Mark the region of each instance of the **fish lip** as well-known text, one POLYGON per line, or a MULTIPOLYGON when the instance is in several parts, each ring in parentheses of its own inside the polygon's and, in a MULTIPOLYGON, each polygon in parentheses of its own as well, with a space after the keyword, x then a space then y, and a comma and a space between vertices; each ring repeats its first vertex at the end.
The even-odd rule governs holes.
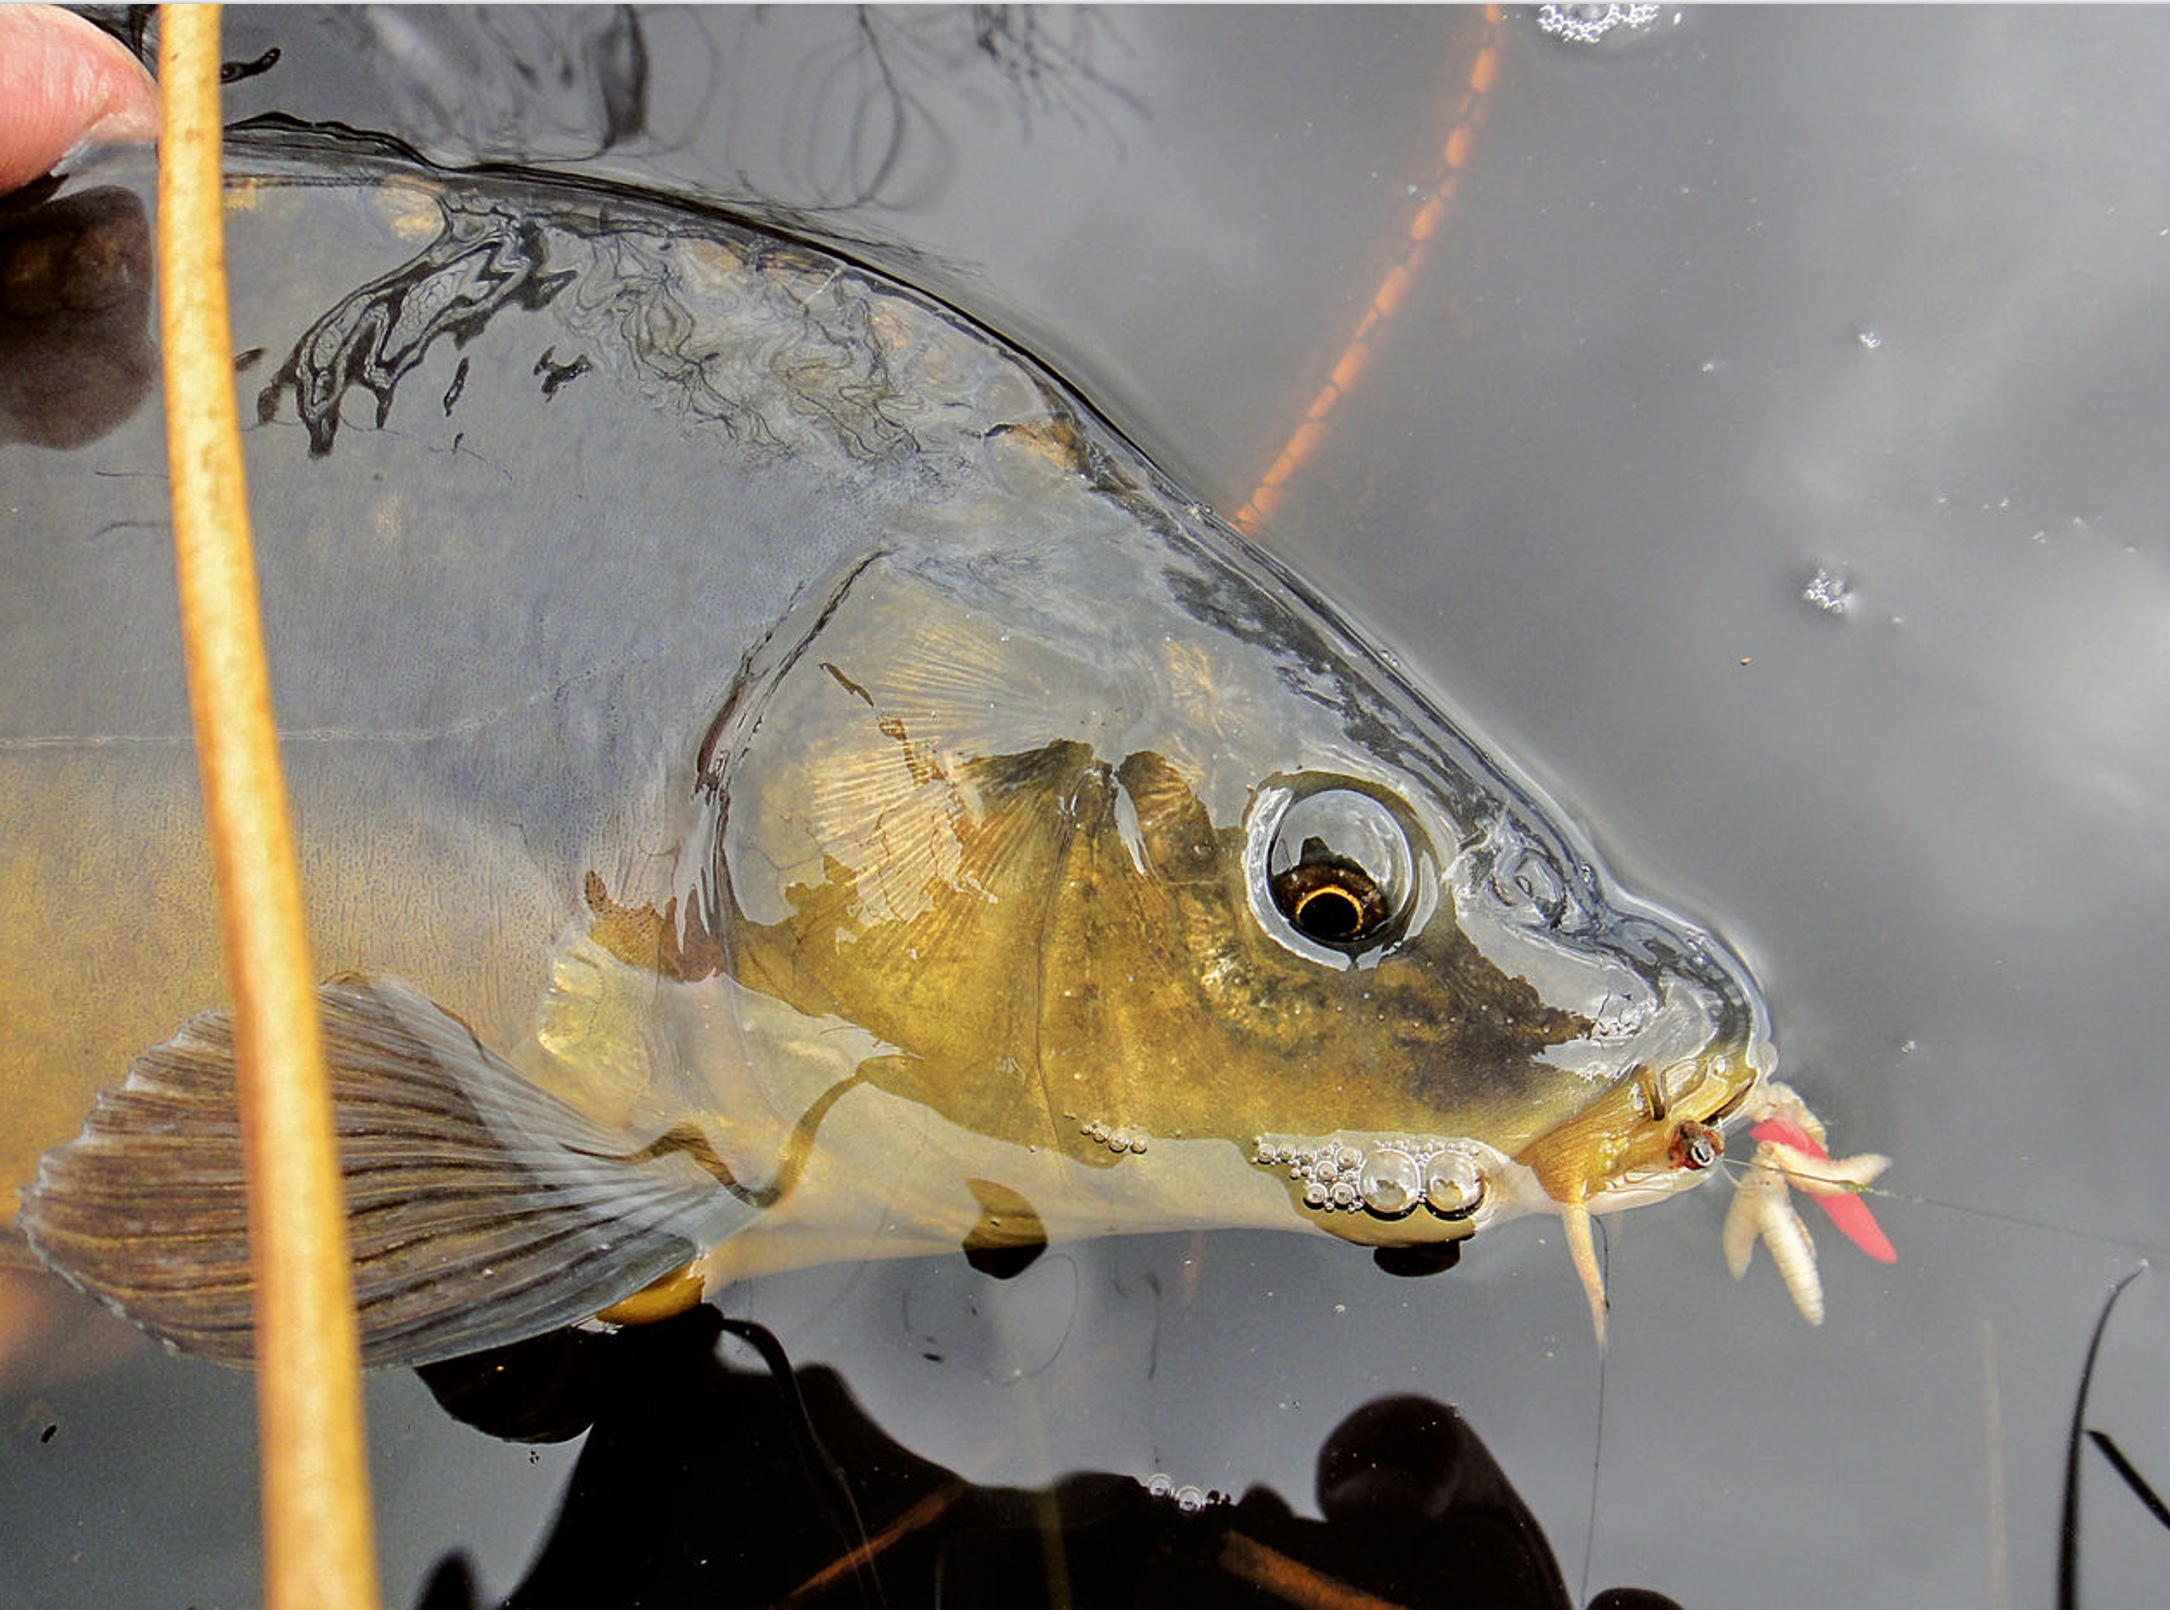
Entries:
MULTIPOLYGON (((1590 1214, 1599 1215, 1623 1211, 1667 1200, 1699 1185, 1706 1176, 1705 1172, 1681 1168, 1661 1168, 1627 1174, 1591 1193, 1585 1204, 1590 1214)), ((1547 1206, 1556 1211, 1559 1204, 1548 1202, 1547 1206)))
POLYGON ((1524 1146, 1513 1160, 1530 1171, 1551 1211, 1580 1206, 1592 1214, 1618 1211, 1668 1198, 1699 1183, 1712 1169, 1673 1161, 1673 1142, 1686 1124, 1712 1132, 1739 1115, 1769 1079, 1768 1044, 1739 1033, 1713 1036, 1693 1055, 1669 1059, 1661 1066, 1633 1063, 1595 1099, 1524 1146))

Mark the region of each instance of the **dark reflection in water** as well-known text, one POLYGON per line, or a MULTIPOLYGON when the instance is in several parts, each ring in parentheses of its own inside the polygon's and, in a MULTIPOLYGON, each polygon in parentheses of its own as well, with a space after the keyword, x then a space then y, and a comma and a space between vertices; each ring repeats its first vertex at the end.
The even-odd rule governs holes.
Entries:
MULTIPOLYGON (((1043 132, 1119 143, 1151 115, 1147 99, 1129 84, 1139 60, 1119 13, 1094 7, 987 6, 716 8, 697 18, 627 6, 339 7, 285 16, 265 8, 237 8, 229 30, 227 83, 265 78, 229 107, 236 115, 271 108, 310 120, 397 132, 430 159, 455 167, 498 161, 589 166, 608 153, 640 167, 692 158, 684 176, 698 193, 758 197, 810 210, 919 206, 949 187, 973 126, 959 127, 959 107, 1028 141, 1043 132)), ((93 8, 93 16, 148 60, 156 50, 147 8, 93 8)))
MULTIPOLYGON (((739 27, 805 32, 801 88, 784 120, 764 122, 760 89, 746 74, 736 72, 720 86, 716 104, 730 120, 726 143, 737 150, 773 148, 818 206, 912 205, 945 187, 954 168, 956 138, 939 107, 960 83, 977 85, 1001 103, 1025 139, 1049 123, 1065 134, 1113 137, 1147 111, 1141 98, 1098 68, 1102 56, 1128 59, 1119 14, 1084 8, 994 5, 963 8, 837 8, 788 20, 755 12, 739 27)), ((754 171, 741 168, 737 181, 749 190, 759 187, 754 171)), ((725 62, 744 61, 749 52, 725 46, 725 62)))
POLYGON ((591 157, 640 134, 647 126, 651 67, 641 16, 631 7, 467 7, 424 10, 378 6, 340 9, 332 14, 333 25, 349 35, 354 62, 372 64, 373 76, 394 103, 394 119, 381 126, 437 128, 444 143, 470 161, 509 157, 573 160, 591 157))
MULTIPOLYGON (((1291 1604, 1364 1610, 1480 1604, 1492 1610, 1567 1610, 1569 1595, 1543 1531, 1475 1431, 1455 1408, 1413 1394, 1379 1398, 1346 1417, 1318 1451, 1315 1500, 1323 1520, 1301 1519, 1273 1489, 1257 1485, 1241 1496, 1158 1491, 1120 1474, 1078 1473, 1040 1490, 975 1485, 901 1446, 865 1415, 840 1376, 828 1368, 793 1369, 768 1331, 703 1308, 656 1326, 605 1336, 570 1331, 420 1371, 450 1413, 494 1434, 529 1441, 589 1435, 554 1529, 504 1610, 541 1610, 619 1602, 656 1606, 882 1604, 1203 1607, 1291 1604), (729 1357, 748 1348, 763 1367, 742 1368, 729 1357), (716 1345, 727 1331, 743 1348, 716 1345)), ((441 1564, 422 1602, 432 1610, 475 1604, 473 1580, 457 1557, 441 1564)), ((1674 1601, 1637 1589, 1601 1593, 1592 1606, 1670 1606, 1674 1601)))
POLYGON ((138 409, 158 372, 149 333, 152 251, 145 209, 135 193, 107 186, 41 204, 52 187, 42 183, 8 198, 0 207, 0 439, 59 449, 83 446, 104 436, 138 409))
MULTIPOLYGON (((376 399, 376 428, 387 425, 398 383, 444 337, 463 347, 503 308, 542 308, 575 277, 569 272, 544 273, 543 225, 488 209, 448 208, 445 229, 419 258, 346 296, 311 327, 258 396, 259 422, 275 419, 282 395, 291 389, 315 457, 331 452, 340 420, 340 406, 349 388, 365 389, 376 399)), ((449 415, 464 386, 464 373, 445 394, 443 409, 449 415)))

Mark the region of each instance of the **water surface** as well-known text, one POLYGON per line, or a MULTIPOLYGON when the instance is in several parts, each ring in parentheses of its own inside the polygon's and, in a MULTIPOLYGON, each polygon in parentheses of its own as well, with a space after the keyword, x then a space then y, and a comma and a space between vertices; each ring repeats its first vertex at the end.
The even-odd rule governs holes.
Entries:
MULTIPOLYGON (((1628 1583, 1695 1605, 2051 1603, 2073 1393, 2103 1298, 2161 1239, 2164 999, 2155 978, 2169 850, 2161 290, 2170 267, 2170 143, 2151 138, 2167 22, 2149 11, 1688 9, 1576 48, 1514 13, 1434 251, 1355 388, 1259 533, 1514 754, 1597 836, 1622 874, 1713 921, 1753 962, 1773 1004, 1784 1064, 1848 1147, 1895 1155, 1879 1212, 1901 1252, 1889 1270, 1823 1236, 1830 1320, 1804 1327, 1765 1265, 1735 1288, 1717 1256, 1722 1186, 1611 1227, 1612 1346, 1601 1370, 1557 1232, 1522 1222, 1435 1280, 1391 1282, 1348 1249, 1285 1236, 1150 1239, 1061 1250, 1007 1285, 950 1262, 826 1270, 734 1289, 724 1309, 773 1327, 798 1363, 831 1362, 888 1437, 980 1484, 1029 1484, 1084 1470, 1233 1494, 1261 1484, 1312 1516, 1319 1449, 1362 1404, 1406 1392, 1456 1404, 1552 1542, 1575 1600, 1628 1583)), ((1474 16, 1416 10, 1038 13, 990 39, 928 16, 660 13, 492 23, 412 13, 234 13, 229 53, 285 52, 232 105, 391 130, 441 162, 525 159, 786 213, 988 319, 1062 369, 1203 499, 1239 509, 1311 404, 1433 193, 1483 32, 1474 16)), ((247 1381, 146 1351, 80 1312, 37 1310, 48 1330, 0 1364, 9 1605, 246 1604, 256 1569, 247 1381)), ((556 475, 423 474, 451 439, 449 350, 368 449, 311 470, 293 425, 252 440, 258 494, 318 543, 355 543, 337 477, 397 451, 401 495, 443 520, 444 544, 396 573, 421 608, 544 585, 533 568, 484 563, 513 534, 652 492, 668 469, 537 438, 556 475)), ((11 654, 84 656, 113 635, 165 634, 155 403, 77 445, 8 443, 0 482, 29 513, 3 606, 11 654), (52 526, 21 490, 95 479, 96 530, 52 526)), ((463 1549, 493 1596, 521 1580, 565 1497, 579 1444, 531 1452, 455 1425, 404 1375, 370 1388, 390 1603, 415 1603, 436 1561, 463 1549)), ((2147 1274, 2111 1320, 2088 1418, 2157 1486, 2170 1477, 2170 1422, 2154 1372, 2170 1308, 2147 1274)), ((2158 1579, 2170 1542, 2090 1444, 2081 1461, 2080 1603, 2128 1603, 2158 1579)), ((9 741, 59 719, 175 742, 179 687, 85 677, 64 712, 16 705, 9 741)), ((520 930, 520 912, 427 903, 418 949, 520 930)), ((329 237, 257 266, 267 285, 342 259, 329 237)), ((670 530, 634 528, 645 564, 669 563, 670 530)), ((660 1491, 698 1478, 650 1452, 660 1491)), ((116 988, 103 959, 84 969, 93 1002, 116 988)))

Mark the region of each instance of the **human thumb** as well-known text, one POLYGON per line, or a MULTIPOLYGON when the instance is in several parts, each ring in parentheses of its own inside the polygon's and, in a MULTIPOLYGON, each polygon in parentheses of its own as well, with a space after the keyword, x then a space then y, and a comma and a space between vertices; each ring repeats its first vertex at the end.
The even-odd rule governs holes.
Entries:
POLYGON ((49 5, 0 5, 0 194, 4 194, 45 173, 77 146, 88 141, 122 143, 156 138, 158 103, 156 83, 125 47, 82 18, 49 5))

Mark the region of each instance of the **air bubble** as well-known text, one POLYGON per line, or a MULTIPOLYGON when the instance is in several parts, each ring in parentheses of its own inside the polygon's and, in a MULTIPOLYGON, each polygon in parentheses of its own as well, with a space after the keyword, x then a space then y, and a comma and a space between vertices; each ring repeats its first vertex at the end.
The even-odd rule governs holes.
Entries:
POLYGON ((1427 1161, 1424 1173, 1424 1198, 1433 1212, 1450 1219, 1465 1218, 1481 1205, 1484 1193, 1484 1181, 1474 1161, 1462 1153, 1442 1150, 1427 1161))
POLYGON ((1370 1158, 1360 1174, 1358 1188, 1366 1207, 1376 1214, 1386 1217, 1397 1217, 1412 1211, 1423 1192, 1423 1177, 1416 1160, 1405 1152, 1382 1148, 1370 1158))
POLYGON ((1851 588, 1851 580, 1843 570, 1819 566, 1802 590, 1801 599, 1825 613, 1834 616, 1844 615, 1848 611, 1851 588))
POLYGON ((1164 1472, 1156 1472, 1147 1480, 1146 1487, 1149 1495, 1155 1498, 1168 1498, 1174 1493, 1176 1485, 1172 1476, 1164 1472))
POLYGON ((1196 1485, 1184 1484, 1174 1490, 1173 1497, 1177 1507, 1186 1513, 1196 1513, 1204 1509, 1208 1501, 1206 1492, 1196 1485))

